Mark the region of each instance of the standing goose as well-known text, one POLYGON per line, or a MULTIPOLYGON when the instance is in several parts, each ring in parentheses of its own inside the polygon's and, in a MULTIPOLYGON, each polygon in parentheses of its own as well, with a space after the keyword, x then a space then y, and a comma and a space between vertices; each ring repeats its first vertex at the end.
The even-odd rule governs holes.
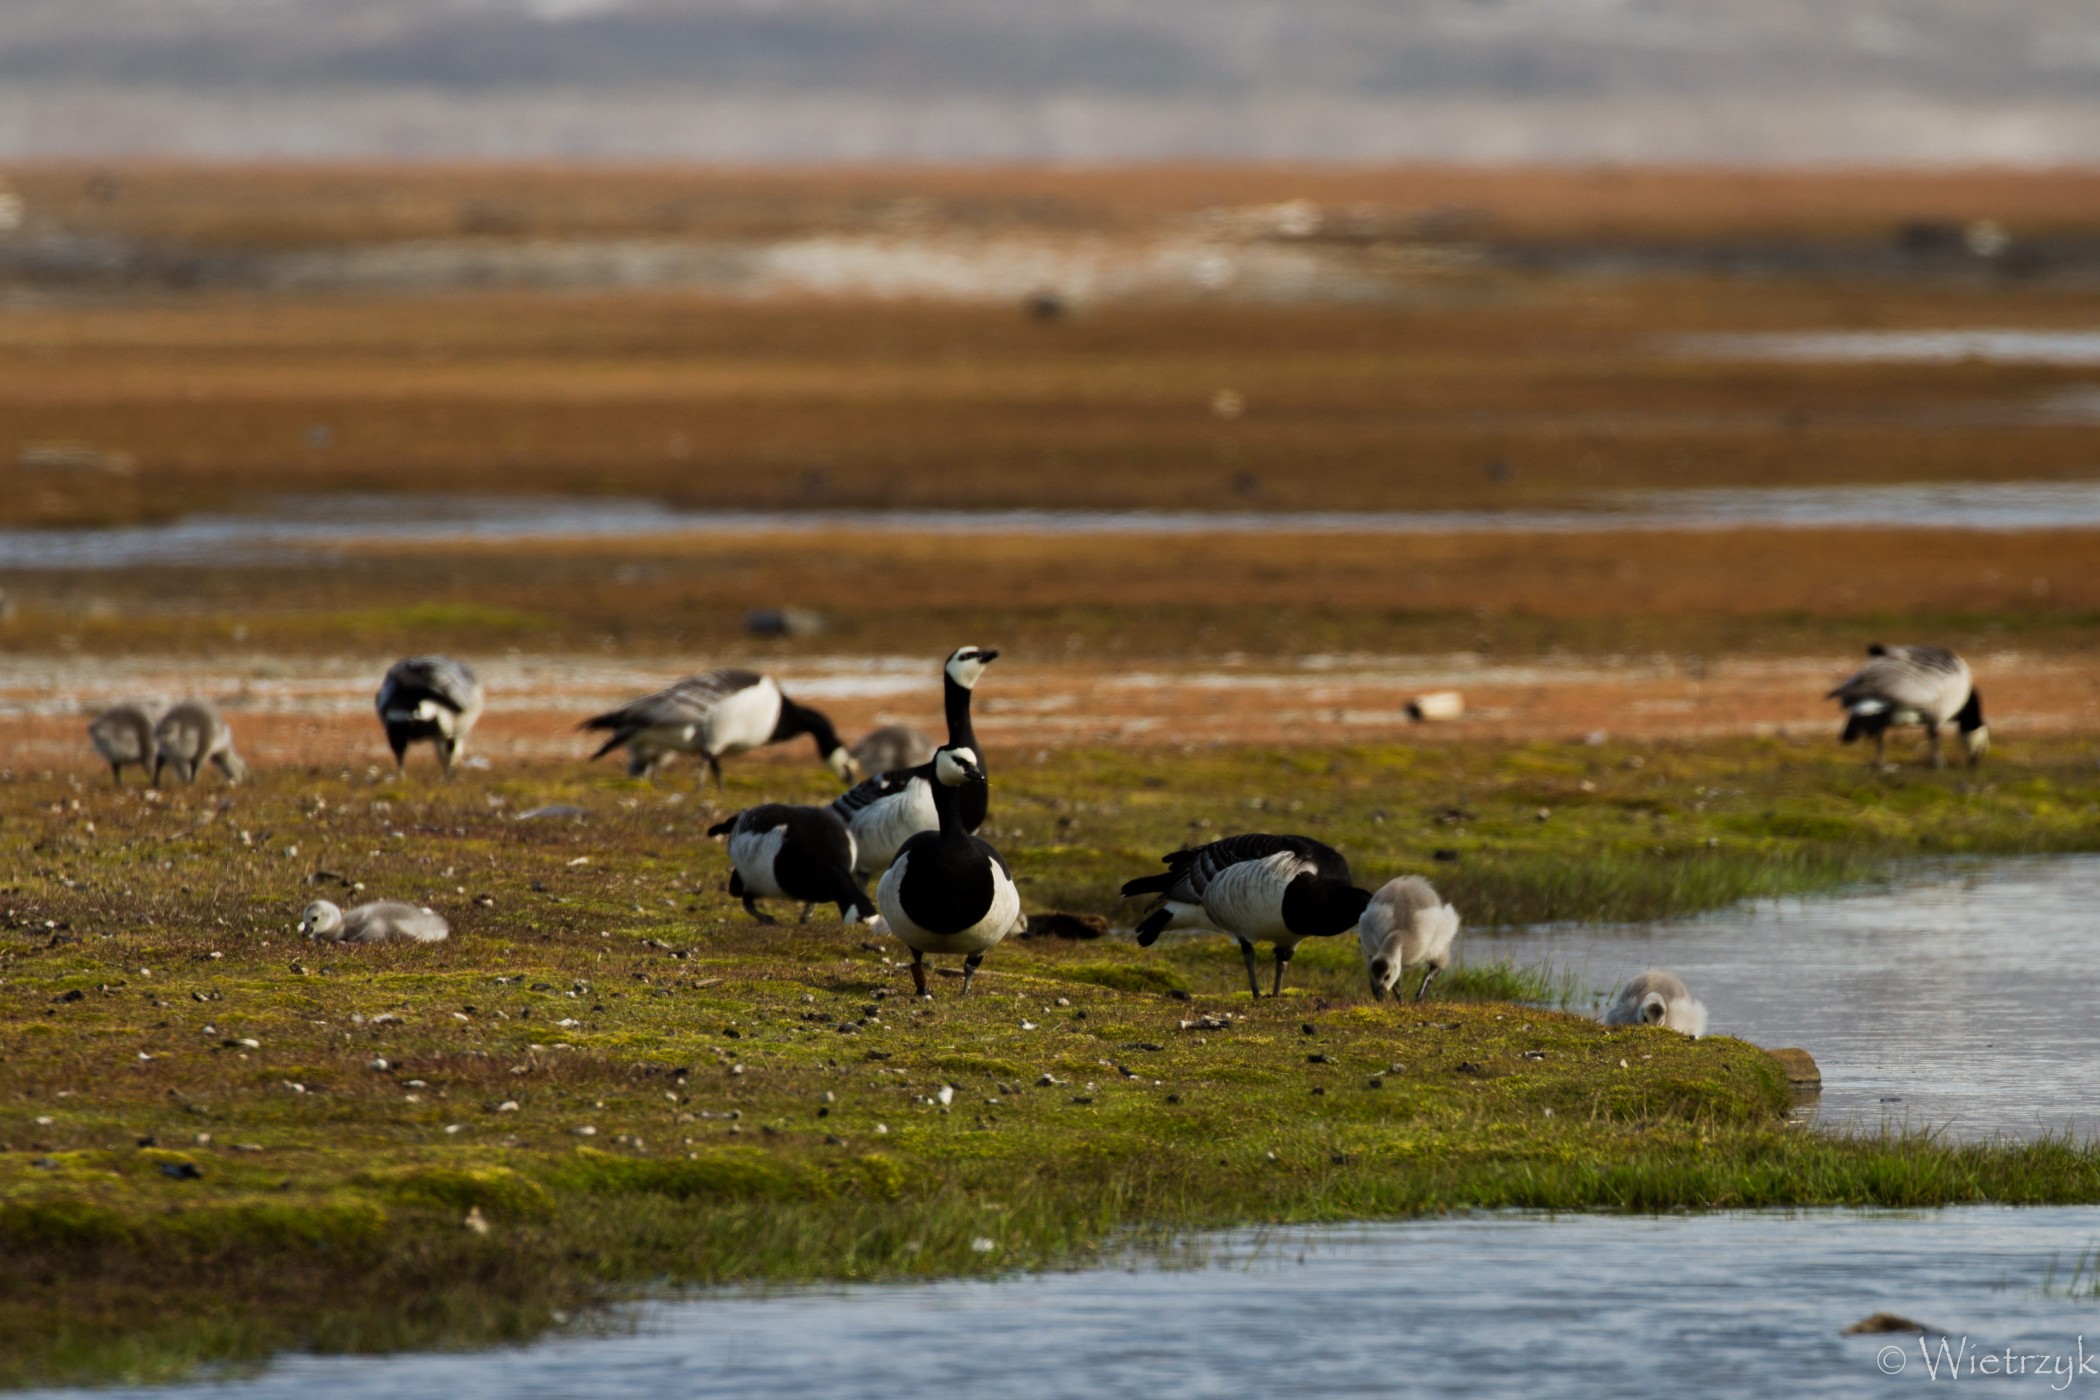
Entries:
POLYGON ((703 757, 719 788, 722 784, 721 758, 804 735, 813 737, 819 757, 840 779, 851 782, 857 775, 852 760, 826 715, 789 700, 771 677, 738 668, 724 667, 686 678, 665 689, 583 722, 581 729, 611 732, 612 736, 591 756, 595 759, 623 746, 629 750, 629 776, 651 775, 669 755, 682 752, 703 757))
POLYGON ((321 900, 310 903, 302 913, 301 932, 310 939, 351 943, 368 943, 395 940, 434 944, 449 937, 449 923, 431 908, 394 901, 368 902, 345 911, 331 901, 321 900))
POLYGON ((469 667, 449 657, 435 655, 402 659, 389 668, 375 699, 376 708, 399 769, 405 769, 405 752, 412 743, 429 741, 435 748, 445 771, 449 776, 483 707, 483 688, 469 667))
POLYGON ((1648 970, 1631 980, 1604 1014, 1602 1023, 1615 1026, 1660 1025, 1694 1038, 1704 1035, 1707 1023, 1707 1009, 1692 996, 1681 979, 1668 971, 1648 970))
POLYGON ((212 705, 198 699, 177 704, 157 723, 154 733, 156 744, 152 772, 153 785, 157 786, 163 767, 172 766, 185 783, 191 783, 207 760, 219 769, 230 784, 241 781, 247 774, 247 766, 233 750, 230 728, 212 705))
POLYGON ((1169 871, 1133 880, 1122 886, 1123 896, 1158 895, 1137 929, 1139 946, 1149 947, 1169 928, 1197 928, 1224 932, 1238 939, 1253 997, 1260 998, 1254 951, 1256 941, 1272 941, 1276 965, 1271 996, 1279 996, 1286 966, 1302 939, 1340 934, 1355 926, 1371 899, 1370 893, 1353 885, 1346 860, 1334 848, 1298 835, 1242 834, 1162 857, 1169 871))
POLYGON ((1840 741, 1849 745, 1864 733, 1875 741, 1874 765, 1883 763, 1886 730, 1894 725, 1919 725, 1929 736, 1933 766, 1943 767, 1940 726, 1952 720, 1957 728, 1971 768, 1979 764, 1988 747, 1989 736, 1968 663, 1950 650, 1933 646, 1875 646, 1868 647, 1868 662, 1826 696, 1841 703, 1848 716, 1840 741))
POLYGON ((111 765, 114 780, 120 788, 123 784, 122 771, 127 765, 137 765, 150 777, 157 749, 153 719, 138 705, 123 704, 108 709, 90 723, 88 732, 95 750, 111 765))
POLYGON ((1358 921, 1359 941, 1374 998, 1383 999, 1389 992, 1397 998, 1405 967, 1422 966, 1426 969, 1413 999, 1420 1001, 1436 976, 1448 965, 1451 946, 1460 927, 1460 917, 1453 907, 1443 902, 1429 882, 1418 875, 1392 879, 1373 896, 1358 921))
POLYGON ((818 902, 836 902, 846 924, 873 918, 877 908, 854 876, 854 839, 844 823, 829 808, 766 803, 739 813, 708 829, 708 836, 727 836, 732 868, 730 894, 741 898, 745 908, 760 924, 777 923, 753 902, 762 898, 789 898, 803 902, 802 920, 806 921, 811 907, 818 902))
POLYGON ((973 752, 965 747, 943 746, 932 761, 936 829, 917 833, 907 840, 880 881, 877 897, 886 927, 913 951, 912 974, 917 995, 929 996, 923 957, 928 953, 964 955, 963 995, 986 951, 1025 925, 1019 892, 1005 861, 991 844, 968 833, 961 822, 959 797, 988 781, 973 752))
MULTIPOLYGON (((913 767, 883 772, 860 783, 834 801, 831 808, 851 826, 858 846, 858 869, 866 875, 885 870, 906 841, 916 833, 937 829, 933 792, 935 778, 931 761, 913 767)), ((981 774, 985 771, 971 716, 972 695, 985 667, 1000 654, 994 649, 965 646, 954 651, 943 665, 943 685, 949 747, 970 750, 981 774)), ((975 834, 988 814, 988 783, 965 785, 955 796, 963 830, 975 834)))

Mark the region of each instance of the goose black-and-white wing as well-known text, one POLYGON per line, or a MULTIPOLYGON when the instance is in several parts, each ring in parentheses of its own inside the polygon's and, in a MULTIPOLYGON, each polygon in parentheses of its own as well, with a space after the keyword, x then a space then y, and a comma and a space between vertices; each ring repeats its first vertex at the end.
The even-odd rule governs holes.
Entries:
POLYGON ((913 835, 938 828, 938 817, 933 794, 933 772, 931 763, 916 768, 882 774, 861 782, 833 802, 830 806, 851 829, 858 847, 858 869, 866 874, 885 870, 903 846, 913 835))
POLYGON ((1352 879, 1346 859, 1336 850, 1311 838, 1286 834, 1244 833, 1164 856, 1167 872, 1131 880, 1121 890, 1125 898, 1153 892, 1164 901, 1200 905, 1211 885, 1233 866, 1284 856, 1298 873, 1311 872, 1318 878, 1348 882, 1352 879))
MULTIPOLYGON (((584 730, 611 731, 611 736, 592 757, 599 757, 649 731, 688 731, 682 736, 690 752, 705 752, 723 708, 769 708, 763 728, 769 735, 778 716, 778 691, 763 675, 739 668, 722 667, 686 679, 583 722, 584 730), (771 707, 736 704, 741 696, 761 696, 771 691, 771 707)), ((752 746, 765 740, 762 734, 752 746)))
POLYGON ((445 711, 455 718, 478 713, 482 704, 482 688, 470 668, 447 656, 424 656, 399 660, 389 669, 376 698, 376 706, 383 720, 437 720, 437 711, 445 711))
POLYGON ((1829 693, 1828 698, 1837 700, 1851 713, 1868 715, 1887 712, 1938 722, 1949 720, 1966 702, 1973 683, 1968 664, 1950 650, 1935 646, 1874 647, 1866 664, 1829 693))

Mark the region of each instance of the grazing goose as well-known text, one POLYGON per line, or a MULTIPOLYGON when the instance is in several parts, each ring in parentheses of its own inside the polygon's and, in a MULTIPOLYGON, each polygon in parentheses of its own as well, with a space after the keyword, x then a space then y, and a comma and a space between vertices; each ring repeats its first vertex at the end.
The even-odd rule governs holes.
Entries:
POLYGON ((429 741, 437 751, 445 772, 449 775, 483 707, 483 688, 469 667, 448 657, 434 655, 399 660, 388 670, 374 702, 399 769, 405 769, 405 753, 410 744, 429 741))
MULTIPOLYGON (((935 780, 930 760, 916 767, 881 772, 852 788, 832 803, 833 810, 851 826, 858 846, 858 870, 867 875, 885 870, 905 841, 919 832, 937 829, 932 790, 935 780)), ((971 716, 971 697, 985 667, 1000 654, 993 649, 968 646, 956 649, 943 665, 943 684, 949 746, 981 755, 971 716)), ((976 833, 988 814, 988 783, 967 785, 956 796, 959 818, 965 832, 976 833)), ((986 771, 981 757, 976 758, 980 773, 986 771)))
POLYGON ((1893 725, 1920 725, 1929 737, 1933 766, 1943 767, 1940 726, 1950 721, 1956 725, 1971 767, 1977 766, 1988 747, 1989 736, 1968 663, 1949 650, 1931 646, 1886 647, 1878 644, 1868 647, 1868 662, 1826 696, 1840 702, 1848 716, 1840 741, 1849 745, 1864 733, 1875 741, 1874 764, 1883 763, 1886 730, 1893 725))
POLYGON ((138 765, 150 778, 157 748, 153 720, 140 706, 123 704, 106 710, 88 725, 88 733, 95 749, 111 766, 114 780, 119 787, 123 785, 122 772, 126 765, 138 765))
POLYGON ((965 747, 943 746, 932 761, 936 829, 915 834, 902 847, 880 881, 877 896, 886 928, 913 950, 912 973, 917 996, 929 996, 923 957, 928 953, 964 955, 963 995, 986 951, 1025 926, 1019 891, 1004 860, 991 844, 968 833, 961 822, 959 798, 970 789, 988 782, 973 752, 965 747))
POLYGON ((1704 1035, 1707 1023, 1707 1009, 1693 998, 1680 978, 1666 971, 1648 970, 1629 982, 1603 1016, 1604 1024, 1618 1026, 1649 1024, 1662 1026, 1694 1038, 1704 1035))
POLYGON ((937 745, 932 738, 913 726, 894 723, 872 731, 852 746, 850 751, 860 770, 868 774, 881 774, 922 765, 930 761, 937 745))
POLYGON ((163 767, 172 766, 185 783, 192 783, 206 760, 216 766, 231 784, 247 776, 247 766, 233 750, 230 728, 212 705, 204 701, 192 700, 176 705, 155 726, 156 749, 153 760, 152 781, 157 787, 163 767))
POLYGON ((396 901, 371 902, 344 911, 331 901, 321 900, 309 904, 303 912, 300 930, 310 939, 351 943, 371 943, 392 940, 432 943, 446 939, 450 933, 447 921, 432 909, 396 901))
POLYGON ((876 907, 854 876, 854 837, 830 808, 765 804, 739 813, 707 830, 709 836, 727 836, 732 867, 730 894, 740 897, 747 911, 761 924, 778 922, 757 907, 755 899, 780 897, 803 901, 802 920, 806 921, 814 903, 835 901, 847 925, 875 915, 876 907))
POLYGON ((701 755, 720 788, 722 781, 721 758, 804 735, 813 736, 820 759, 844 781, 852 782, 858 773, 829 719, 819 711, 798 705, 782 693, 774 678, 727 666, 686 678, 667 688, 583 722, 583 730, 611 731, 612 736, 591 756, 595 759, 623 746, 629 750, 629 776, 648 776, 672 754, 680 752, 701 755))
POLYGON ((1294 835, 1242 834, 1164 856, 1169 871, 1129 881, 1121 890, 1125 897, 1156 893, 1157 898, 1137 928, 1139 946, 1150 946, 1170 928, 1199 928, 1227 933, 1238 939, 1253 996, 1260 997, 1253 944, 1260 940, 1274 943, 1275 969, 1271 996, 1279 996, 1286 966, 1303 938, 1338 935, 1356 925, 1371 899, 1370 893, 1353 885, 1346 860, 1335 850, 1310 838, 1294 835))
POLYGON ((1460 917, 1454 908, 1443 902, 1429 882, 1418 875, 1392 879, 1374 895, 1358 921, 1359 940, 1374 998, 1383 999, 1389 992, 1397 998, 1405 967, 1422 966, 1426 968, 1414 999, 1420 1001, 1436 976, 1447 966, 1452 943, 1459 930, 1460 917))

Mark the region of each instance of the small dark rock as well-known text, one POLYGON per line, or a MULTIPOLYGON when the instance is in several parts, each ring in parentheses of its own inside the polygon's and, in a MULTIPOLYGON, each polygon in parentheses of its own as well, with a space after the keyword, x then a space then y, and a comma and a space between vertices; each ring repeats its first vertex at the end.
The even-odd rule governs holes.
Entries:
POLYGON ((1884 1312, 1877 1312, 1843 1329, 1841 1335, 1908 1333, 1923 1334, 1936 1332, 1940 1330, 1903 1316, 1884 1312))
POLYGON ((195 1164, 185 1161, 179 1162, 162 1162, 159 1166, 160 1173, 172 1179, 183 1180, 193 1180, 202 1179, 203 1173, 195 1164))
POLYGON ((53 1000, 59 1002, 78 1002, 84 999, 84 992, 77 988, 60 995, 53 1000))
POLYGON ((1332 1059, 1327 1053, 1311 1053, 1306 1057, 1308 1063, 1321 1065, 1334 1063, 1332 1059))
POLYGON ((1458 850, 1447 848, 1440 848, 1433 851, 1432 856, 1433 860, 1444 863, 1454 863, 1460 860, 1461 856, 1458 850))
POLYGON ((1470 1061, 1458 1063, 1453 1072, 1478 1075, 1484 1073, 1482 1067, 1470 1061))

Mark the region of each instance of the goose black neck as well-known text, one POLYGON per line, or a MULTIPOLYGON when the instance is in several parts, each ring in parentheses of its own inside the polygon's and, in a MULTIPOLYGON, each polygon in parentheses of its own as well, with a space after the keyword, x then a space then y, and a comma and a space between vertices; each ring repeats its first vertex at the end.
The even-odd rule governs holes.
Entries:
POLYGON ((1967 700, 1954 717, 1959 732, 1970 733, 1983 727, 1984 723, 1980 700, 1980 693, 1972 688, 1967 700))
POLYGON ((951 787, 941 782, 937 774, 929 774, 929 780, 940 834, 944 840, 953 840, 967 835, 967 829, 959 809, 963 791, 962 787, 951 787))
MULTIPOLYGON (((968 747, 977 752, 977 743, 971 716, 972 690, 960 684, 951 676, 944 673, 944 705, 948 734, 947 743, 951 746, 968 747)), ((980 750, 977 757, 982 768, 983 756, 980 750)))
POLYGON ((836 731, 826 715, 817 710, 799 705, 783 695, 779 717, 769 742, 780 742, 806 734, 813 737, 820 760, 826 758, 841 746, 836 731))

